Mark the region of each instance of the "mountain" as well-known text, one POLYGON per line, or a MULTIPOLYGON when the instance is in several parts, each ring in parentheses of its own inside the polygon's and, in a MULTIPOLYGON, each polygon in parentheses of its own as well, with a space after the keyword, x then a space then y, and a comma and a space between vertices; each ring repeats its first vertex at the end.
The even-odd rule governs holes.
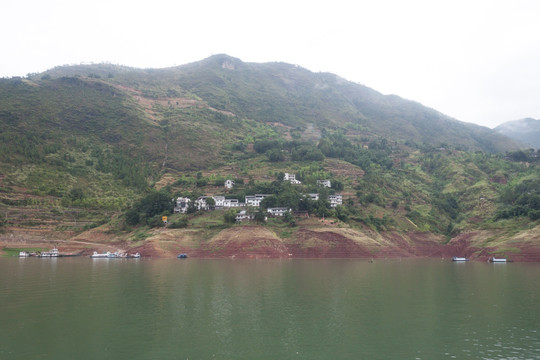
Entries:
POLYGON ((28 152, 55 141, 54 137, 84 136, 86 140, 119 148, 117 156, 138 157, 149 160, 154 170, 170 167, 176 170, 202 168, 221 163, 232 156, 230 145, 236 143, 247 144, 272 132, 295 138, 318 140, 323 129, 342 129, 350 140, 357 143, 382 138, 404 144, 440 146, 446 144, 459 149, 495 153, 518 149, 519 145, 508 138, 487 128, 454 120, 436 111, 394 95, 386 96, 366 87, 327 73, 314 73, 297 66, 281 63, 246 63, 226 55, 217 55, 195 63, 164 69, 139 69, 107 64, 59 67, 26 79, 1 79, 0 84, 0 118, 3 123, 3 151, 12 159, 14 153, 28 152))
POLYGON ((437 145, 447 143, 468 150, 480 150, 490 152, 502 152, 519 148, 517 144, 487 128, 457 121, 418 103, 406 100, 394 95, 384 95, 363 85, 351 82, 329 73, 314 73, 301 67, 283 63, 247 63, 226 55, 216 55, 201 61, 173 68, 140 70, 116 66, 96 65, 61 67, 45 73, 53 77, 98 75, 112 85, 126 86, 130 89, 141 89, 143 96, 150 98, 171 99, 174 108, 175 98, 187 98, 200 100, 210 108, 241 118, 250 119, 264 123, 277 123, 296 128, 305 129, 312 124, 317 127, 336 127, 357 130, 366 136, 379 136, 394 140, 437 145))
POLYGON ((198 62, 165 69, 140 69, 108 64, 64 66, 24 78, 0 79, 0 242, 41 243, 49 239, 88 249, 90 245, 106 249, 137 248, 144 254, 170 254, 180 250, 201 256, 249 256, 254 248, 260 250, 259 256, 336 257, 361 256, 449 256, 453 251, 484 258, 495 252, 520 254, 522 259, 533 259, 539 244, 540 192, 537 151, 521 151, 518 143, 485 127, 464 123, 396 95, 386 95, 328 73, 314 73, 301 67, 282 63, 247 63, 226 55, 216 55, 198 62), (253 194, 272 194, 265 206, 286 207, 306 216, 288 220, 270 219, 266 225, 237 226, 229 222, 236 215, 225 211, 172 214, 171 199, 181 196, 195 201, 201 195, 218 195, 241 201, 253 194), (344 205, 332 209, 327 201, 329 194, 341 193, 344 205), (295 173, 301 184, 282 182, 283 173, 295 173), (325 179, 332 182, 332 189, 320 189, 316 181, 325 179), (320 193, 321 201, 307 202, 304 195, 320 193), (224 189, 223 184, 228 178, 236 183, 232 190, 224 189), (168 216, 169 224, 164 230, 162 216, 168 216))
POLYGON ((509 121, 497 126, 494 130, 508 137, 518 141, 531 147, 538 149, 540 148, 540 119, 536 120, 531 118, 526 118, 518 120, 509 121))

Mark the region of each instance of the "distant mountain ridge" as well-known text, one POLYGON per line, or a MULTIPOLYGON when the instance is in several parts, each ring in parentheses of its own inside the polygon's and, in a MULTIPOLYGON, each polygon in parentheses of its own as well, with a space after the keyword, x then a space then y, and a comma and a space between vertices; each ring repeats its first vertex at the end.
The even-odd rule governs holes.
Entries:
POLYGON ((494 130, 515 140, 519 141, 524 144, 539 149, 540 147, 540 119, 526 118, 522 119, 511 121, 506 122, 494 128, 494 130))
POLYGON ((175 67, 160 69, 137 69, 121 66, 106 64, 59 67, 38 75, 32 79, 38 79, 43 76, 59 77, 64 76, 95 76, 110 82, 145 90, 144 96, 167 98, 174 94, 200 99, 212 108, 263 123, 280 123, 286 126, 305 129, 312 124, 320 128, 328 127, 349 129, 365 136, 379 136, 391 140, 438 146, 443 143, 459 147, 465 150, 480 150, 492 153, 518 149, 519 144, 487 128, 459 121, 413 101, 406 100, 396 95, 384 95, 368 87, 348 81, 331 73, 314 73, 301 67, 284 63, 247 63, 233 57, 221 54, 212 56, 201 61, 175 67))

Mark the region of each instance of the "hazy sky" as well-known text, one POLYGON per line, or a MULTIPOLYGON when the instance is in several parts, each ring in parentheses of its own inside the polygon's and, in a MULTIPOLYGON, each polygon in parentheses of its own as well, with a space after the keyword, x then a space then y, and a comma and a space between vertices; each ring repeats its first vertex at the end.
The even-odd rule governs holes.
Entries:
POLYGON ((395 94, 424 104, 459 120, 493 127, 503 122, 527 117, 540 118, 540 1, 534 0, 406 0, 352 0, 316 1, 275 0, 271 1, 237 0, 142 1, 132 0, 12 0, 0 5, 0 32, 1 36, 0 77, 22 76, 66 64, 107 62, 135 67, 156 68, 179 65, 203 59, 213 54, 224 53, 248 62, 265 62, 280 61, 300 65, 312 71, 328 71, 386 94, 395 94))

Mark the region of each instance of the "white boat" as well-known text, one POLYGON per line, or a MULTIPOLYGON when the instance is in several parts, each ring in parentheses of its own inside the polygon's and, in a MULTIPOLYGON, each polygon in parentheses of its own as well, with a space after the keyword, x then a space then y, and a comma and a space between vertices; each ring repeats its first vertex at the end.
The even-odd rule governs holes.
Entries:
POLYGON ((505 258, 499 258, 491 257, 489 260, 490 262, 495 263, 503 263, 510 262, 505 258))
POLYGON ((28 252, 24 251, 20 251, 19 253, 19 257, 29 257, 30 255, 28 252))
POLYGON ((89 257, 94 258, 109 258, 110 252, 108 251, 105 253, 99 253, 96 251, 94 251, 92 255, 89 257))
POLYGON ((140 253, 136 252, 138 253, 128 255, 127 257, 130 258, 139 258, 141 257, 140 253))
POLYGON ((59 257, 59 251, 56 247, 51 250, 43 252, 39 254, 38 253, 38 257, 59 257))
POLYGON ((112 252, 108 251, 104 253, 99 253, 96 251, 94 251, 92 255, 89 256, 92 258, 122 258, 126 257, 123 253, 117 252, 112 252))
POLYGON ((469 261, 470 260, 464 257, 454 257, 453 256, 452 261, 461 262, 465 261, 469 261))

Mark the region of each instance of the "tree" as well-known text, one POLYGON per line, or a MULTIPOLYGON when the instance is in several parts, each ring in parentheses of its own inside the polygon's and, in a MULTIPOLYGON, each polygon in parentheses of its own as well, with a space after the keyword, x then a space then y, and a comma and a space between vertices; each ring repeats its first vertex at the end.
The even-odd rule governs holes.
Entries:
POLYGON ((188 207, 186 211, 188 215, 196 212, 197 211, 197 207, 195 203, 195 197, 191 197, 193 198, 190 198, 190 202, 188 203, 188 207))
POLYGON ((235 223, 237 213, 235 209, 228 209, 224 214, 224 221, 227 223, 235 223))
POLYGON ((302 197, 299 202, 298 205, 298 210, 303 211, 307 211, 308 213, 312 213, 315 207, 316 203, 317 202, 307 197, 302 197))
POLYGON ((196 181, 196 186, 199 187, 205 187, 208 183, 207 179, 202 178, 198 178, 196 181))
POLYGON ((143 213, 145 218, 150 218, 156 215, 164 213, 171 213, 174 207, 174 202, 173 202, 171 194, 161 191, 152 191, 151 193, 140 200, 136 207, 140 213, 143 213))
POLYGON ((289 223, 290 226, 296 226, 296 222, 293 216, 290 211, 288 211, 284 213, 283 218, 282 218, 284 222, 289 223))
POLYGON ((289 184, 283 188, 285 189, 279 193, 277 204, 284 207, 295 209, 295 210, 299 208, 299 204, 302 194, 289 184))
POLYGON ((324 200, 317 200, 316 205, 315 212, 317 216, 322 217, 328 217, 332 216, 332 211, 331 211, 329 202, 324 200))
POLYGON ((210 197, 207 197, 205 200, 205 202, 208 207, 208 208, 213 209, 215 208, 215 202, 214 198, 210 197))
POLYGON ((164 225, 164 223, 160 215, 155 215, 157 216, 150 217, 146 219, 146 223, 149 227, 153 228, 158 227, 163 227, 164 225))
POLYGON ((344 222, 345 222, 348 220, 349 214, 347 208, 340 205, 337 205, 335 209, 336 217, 340 220, 344 222))
POLYGON ((324 201, 328 202, 329 191, 328 188, 324 187, 320 187, 322 188, 319 188, 319 201, 323 200, 324 201))
POLYGON ((82 189, 78 188, 72 188, 69 194, 71 201, 82 200, 84 197, 84 193, 82 189))
POLYGON ((254 216, 254 220, 260 222, 264 222, 266 219, 266 213, 264 209, 260 208, 259 208, 255 214, 254 216))
POLYGON ((524 151, 520 150, 516 151, 507 153, 507 157, 512 160, 515 161, 519 161, 524 162, 528 160, 528 156, 527 155, 524 151))
POLYGON ((281 150, 276 148, 277 149, 272 149, 270 150, 266 153, 268 157, 269 161, 274 162, 280 162, 285 160, 285 156, 281 150))
POLYGON ((139 212, 134 208, 130 208, 125 214, 125 220, 128 225, 136 225, 139 223, 140 219, 139 212))
POLYGON ((338 180, 333 180, 331 183, 332 190, 333 189, 337 191, 342 191, 344 188, 344 186, 342 182, 338 180))
POLYGON ((320 149, 312 145, 303 145, 293 150, 292 155, 292 161, 324 161, 324 156, 320 149))
POLYGON ((236 151, 241 151, 241 152, 245 151, 246 147, 246 145, 245 144, 241 142, 238 142, 232 145, 232 149, 236 151))
POLYGON ((176 221, 169 224, 168 227, 169 228, 175 229, 176 228, 183 228, 188 226, 188 218, 187 216, 183 216, 176 220, 176 221))
POLYGON ((265 139, 263 140, 259 140, 255 141, 254 146, 254 150, 258 153, 265 153, 269 150, 274 148, 279 149, 281 148, 279 141, 275 140, 265 139))
POLYGON ((278 203, 278 199, 276 195, 266 196, 261 202, 260 205, 261 208, 266 209, 274 207, 276 207, 278 203))

